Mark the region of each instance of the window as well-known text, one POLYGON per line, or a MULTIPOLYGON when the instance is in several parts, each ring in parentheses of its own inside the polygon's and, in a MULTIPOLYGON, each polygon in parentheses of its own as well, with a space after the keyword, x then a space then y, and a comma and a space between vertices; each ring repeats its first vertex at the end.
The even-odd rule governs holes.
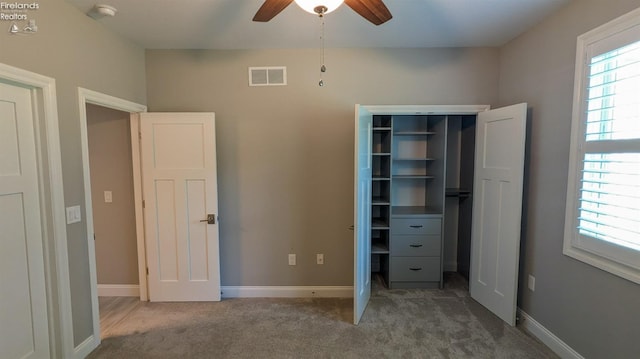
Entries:
POLYGON ((572 125, 572 132, 564 246, 565 254, 640 284, 640 8, 589 32, 578 37, 572 125))

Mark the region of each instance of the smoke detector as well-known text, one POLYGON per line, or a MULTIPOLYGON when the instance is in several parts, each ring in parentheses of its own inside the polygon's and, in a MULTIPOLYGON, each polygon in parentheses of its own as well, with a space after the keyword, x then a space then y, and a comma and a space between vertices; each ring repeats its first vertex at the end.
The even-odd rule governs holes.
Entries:
POLYGON ((101 4, 96 4, 87 14, 87 15, 95 19, 100 19, 104 17, 112 17, 116 15, 117 11, 118 10, 114 7, 109 5, 101 4))

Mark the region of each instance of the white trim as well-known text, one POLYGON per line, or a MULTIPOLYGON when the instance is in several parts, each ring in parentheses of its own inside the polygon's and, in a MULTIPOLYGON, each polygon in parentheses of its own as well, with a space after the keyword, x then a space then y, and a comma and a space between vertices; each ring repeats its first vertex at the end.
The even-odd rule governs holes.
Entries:
POLYGON ((81 99, 84 99, 85 102, 125 112, 147 112, 147 106, 119 98, 94 91, 79 87, 78 92, 81 99))
POLYGON ((441 114, 457 115, 464 114, 474 114, 490 110, 490 105, 356 105, 356 107, 360 106, 371 112, 372 115, 418 115, 441 114))
POLYGON ((127 297, 140 297, 140 286, 136 284, 97 284, 97 288, 98 296, 104 296, 127 297))
POLYGON ((97 347, 93 344, 96 342, 100 343, 99 339, 95 340, 95 334, 94 334, 85 339, 84 341, 74 348, 74 354, 73 358, 85 358, 97 347))
POLYGON ((38 149, 41 199, 42 203, 42 220, 48 225, 43 225, 47 291, 47 300, 51 355, 55 357, 59 349, 63 357, 72 357, 73 347, 73 336, 70 285, 69 280, 66 223, 59 133, 57 109, 56 84, 55 79, 0 63, 0 78, 15 82, 31 88, 40 107, 35 113, 37 117, 36 125, 39 135, 35 138, 38 149), (54 264, 48 260, 53 256, 54 264))
MULTIPOLYGON (((87 227, 87 235, 91 293, 93 328, 93 340, 89 346, 92 350, 100 344, 100 328, 98 296, 95 249, 95 244, 93 238, 94 233, 89 160, 86 105, 88 103, 105 107, 130 113, 133 112, 146 112, 146 106, 115 97, 79 87, 78 88, 79 108, 83 174, 83 180, 85 199, 85 215, 87 227)), ((146 275, 140 283, 139 293, 146 293, 146 275)), ((144 254, 138 253, 139 264, 142 256, 142 264, 146 267, 146 258, 144 254)), ((137 155, 137 151, 132 151, 133 156, 137 155)), ((138 243, 145 238, 137 238, 138 243)), ((136 228, 136 233, 139 234, 139 229, 136 228)), ((136 218, 136 227, 138 226, 138 221, 136 218)))
POLYGON ((633 282, 640 284, 640 270, 623 264, 623 260, 616 260, 617 254, 615 250, 601 249, 596 253, 594 246, 583 240, 576 229, 577 225, 582 158, 586 144, 584 140, 585 122, 582 113, 587 91, 585 81, 588 69, 587 62, 590 60, 587 55, 589 47, 601 41, 606 42, 608 37, 627 31, 640 25, 640 7, 626 14, 581 35, 577 37, 573 97, 572 120, 570 138, 570 154, 568 170, 567 189, 563 246, 563 254, 590 265, 633 282))
POLYGON ((564 359, 570 358, 579 359, 583 359, 585 358, 546 328, 521 309, 518 307, 518 312, 521 319, 519 323, 519 326, 526 330, 543 343, 559 356, 564 359))
MULTIPOLYGON (((640 284, 640 271, 633 268, 622 265, 615 261, 602 256, 591 253, 573 245, 570 238, 569 240, 565 239, 563 246, 563 254, 610 273, 635 283, 640 284)), ((565 229, 565 236, 567 235, 565 229)))
POLYGON ((138 262, 138 274, 140 286, 139 295, 141 301, 148 301, 148 294, 147 275, 146 270, 147 266, 144 233, 144 225, 142 181, 142 172, 139 131, 140 125, 140 117, 139 113, 131 113, 130 118, 130 125, 132 152, 132 165, 134 196, 134 205, 136 225, 137 250, 138 262))
POLYGON ((324 297, 341 298, 353 298, 353 286, 221 286, 222 298, 242 298, 257 297, 290 298, 324 297))

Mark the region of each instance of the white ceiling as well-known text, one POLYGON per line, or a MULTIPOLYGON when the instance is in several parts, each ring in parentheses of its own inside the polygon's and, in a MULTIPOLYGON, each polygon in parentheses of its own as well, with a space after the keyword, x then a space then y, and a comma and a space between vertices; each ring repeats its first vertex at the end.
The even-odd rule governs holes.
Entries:
MULTIPOLYGON (((246 49, 269 48, 313 48, 319 46, 320 20, 314 15, 305 12, 293 3, 268 23, 252 22, 253 16, 264 0, 66 0, 86 14, 95 4, 107 4, 116 7, 119 13, 113 18, 107 17, 97 20, 111 30, 148 49, 246 49)), ((325 17, 326 27, 325 43, 327 47, 455 47, 500 46, 517 36, 563 5, 571 0, 384 0, 394 18, 383 25, 375 26, 359 16, 345 5, 325 17)))

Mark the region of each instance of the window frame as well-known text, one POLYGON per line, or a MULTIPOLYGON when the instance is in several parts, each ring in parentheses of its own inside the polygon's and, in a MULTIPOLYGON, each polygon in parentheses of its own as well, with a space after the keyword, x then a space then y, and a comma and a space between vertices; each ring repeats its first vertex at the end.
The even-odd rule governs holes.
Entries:
MULTIPOLYGON (((597 28, 579 36, 577 40, 570 150, 567 190, 563 254, 586 263, 633 282, 640 284, 640 258, 640 252, 580 234, 577 228, 579 212, 582 171, 582 163, 587 141, 585 140, 587 95, 589 66, 592 57, 592 50, 597 49, 599 53, 607 52, 640 40, 640 7, 597 28)), ((616 147, 632 148, 640 153, 640 138, 631 140, 616 140, 616 147)), ((608 143, 602 147, 610 147, 608 143)))

